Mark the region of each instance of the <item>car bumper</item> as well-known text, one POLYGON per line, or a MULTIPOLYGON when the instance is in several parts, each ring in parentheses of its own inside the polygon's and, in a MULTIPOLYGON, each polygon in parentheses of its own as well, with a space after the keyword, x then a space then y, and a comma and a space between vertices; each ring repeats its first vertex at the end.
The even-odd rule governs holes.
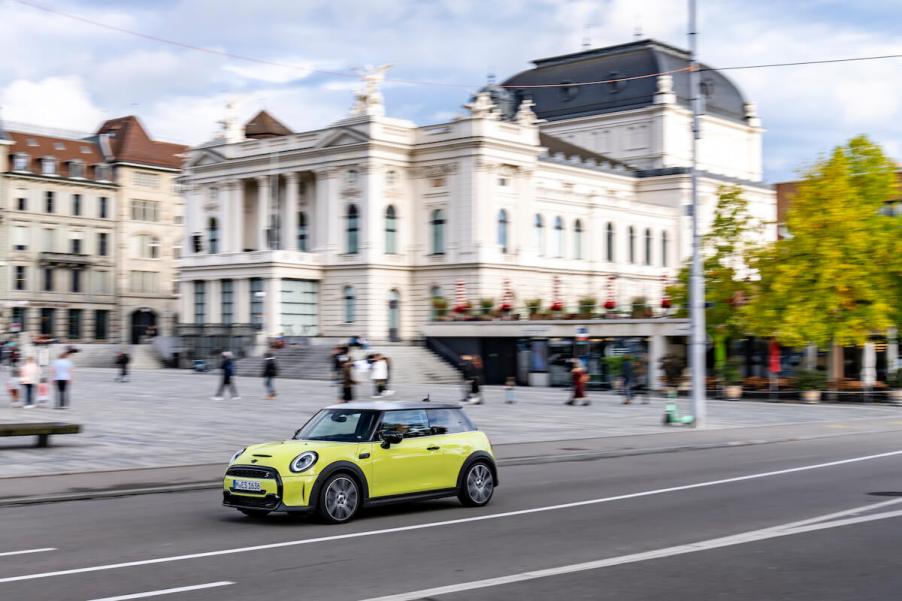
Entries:
POLYGON ((260 492, 253 492, 235 489, 235 480, 246 480, 250 478, 237 478, 228 474, 223 479, 223 505, 241 509, 304 513, 312 510, 311 499, 311 492, 316 479, 314 475, 303 475, 286 477, 274 472, 272 478, 253 478, 249 479, 260 483, 260 492))

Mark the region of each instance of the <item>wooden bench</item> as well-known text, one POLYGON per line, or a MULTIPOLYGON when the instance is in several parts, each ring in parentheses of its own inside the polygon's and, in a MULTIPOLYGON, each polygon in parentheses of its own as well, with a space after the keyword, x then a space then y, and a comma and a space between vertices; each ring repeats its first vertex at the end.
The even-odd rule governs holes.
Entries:
POLYGON ((10 423, 0 424, 0 436, 37 436, 36 446, 43 448, 49 446, 49 436, 59 434, 76 434, 81 432, 81 425, 55 422, 38 422, 34 423, 10 423))

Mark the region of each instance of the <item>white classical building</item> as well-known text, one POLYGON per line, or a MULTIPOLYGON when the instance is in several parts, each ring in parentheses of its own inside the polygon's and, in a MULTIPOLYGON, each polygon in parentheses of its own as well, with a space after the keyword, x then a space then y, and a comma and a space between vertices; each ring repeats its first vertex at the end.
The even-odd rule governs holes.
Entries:
MULTIPOLYGON (((514 310, 522 313, 525 299, 560 300, 575 311, 578 298, 592 295, 604 303, 612 280, 617 303, 625 305, 639 295, 659 303, 663 277, 673 277, 689 252, 689 151, 691 142, 688 83, 688 53, 650 40, 542 60, 503 84, 486 86, 467 104, 465 114, 446 123, 422 126, 385 116, 379 86, 385 68, 369 72, 349 116, 318 131, 293 132, 263 111, 239 131, 228 118, 218 139, 190 151, 183 176, 186 192, 185 244, 181 264, 180 321, 184 324, 252 324, 267 335, 366 336, 372 340, 410 340, 420 338, 432 317, 432 297, 443 296, 452 304, 462 284, 470 301, 514 293, 514 310), (602 80, 670 71, 674 74, 609 84, 544 88, 532 86, 602 80)), ((775 195, 761 182, 761 126, 753 106, 724 75, 709 69, 702 74, 706 105, 700 144, 700 196, 703 227, 710 221, 720 185, 740 185, 754 214, 766 223, 775 220, 775 195)), ((776 237, 773 225, 763 235, 776 237)))

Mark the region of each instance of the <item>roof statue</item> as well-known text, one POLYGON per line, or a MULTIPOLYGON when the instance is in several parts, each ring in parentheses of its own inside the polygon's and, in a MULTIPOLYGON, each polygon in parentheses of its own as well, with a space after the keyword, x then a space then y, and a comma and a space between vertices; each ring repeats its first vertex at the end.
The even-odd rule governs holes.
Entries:
POLYGON ((657 88, 653 100, 655 104, 672 104, 676 102, 676 97, 673 90, 673 76, 669 74, 665 74, 657 76, 657 88))
POLYGON ((384 101, 380 88, 387 72, 391 65, 386 64, 376 67, 368 66, 364 69, 358 71, 364 84, 355 94, 355 102, 350 112, 350 116, 384 116, 385 112, 384 101))
POLYGON ((495 105, 492 101, 490 95, 487 91, 480 91, 476 96, 474 100, 464 105, 464 108, 468 109, 472 118, 496 118, 495 105))
POLYGON ((234 100, 227 100, 225 112, 222 120, 218 121, 220 128, 220 137, 227 143, 233 143, 242 141, 244 137, 243 133, 237 122, 234 100))
POLYGON ((525 98, 520 104, 516 114, 516 120, 521 125, 528 126, 532 126, 536 124, 538 120, 536 115, 532 108, 534 106, 534 102, 529 98, 525 98))

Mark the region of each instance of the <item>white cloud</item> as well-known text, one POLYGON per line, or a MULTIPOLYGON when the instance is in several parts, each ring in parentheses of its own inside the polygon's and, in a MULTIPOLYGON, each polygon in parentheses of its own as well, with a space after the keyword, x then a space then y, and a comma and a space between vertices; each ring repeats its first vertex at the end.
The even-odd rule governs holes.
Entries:
POLYGON ((314 73, 314 70, 342 71, 338 62, 322 63, 297 57, 284 57, 280 58, 264 59, 270 64, 241 61, 227 64, 222 67, 225 71, 236 74, 244 78, 262 81, 269 83, 286 83, 307 78, 314 73))
POLYGON ((0 103, 3 107, 3 116, 5 120, 14 121, 51 127, 85 131, 93 131, 103 120, 104 114, 91 100, 80 77, 75 76, 51 77, 38 81, 16 80, 5 87, 0 95, 0 103))

